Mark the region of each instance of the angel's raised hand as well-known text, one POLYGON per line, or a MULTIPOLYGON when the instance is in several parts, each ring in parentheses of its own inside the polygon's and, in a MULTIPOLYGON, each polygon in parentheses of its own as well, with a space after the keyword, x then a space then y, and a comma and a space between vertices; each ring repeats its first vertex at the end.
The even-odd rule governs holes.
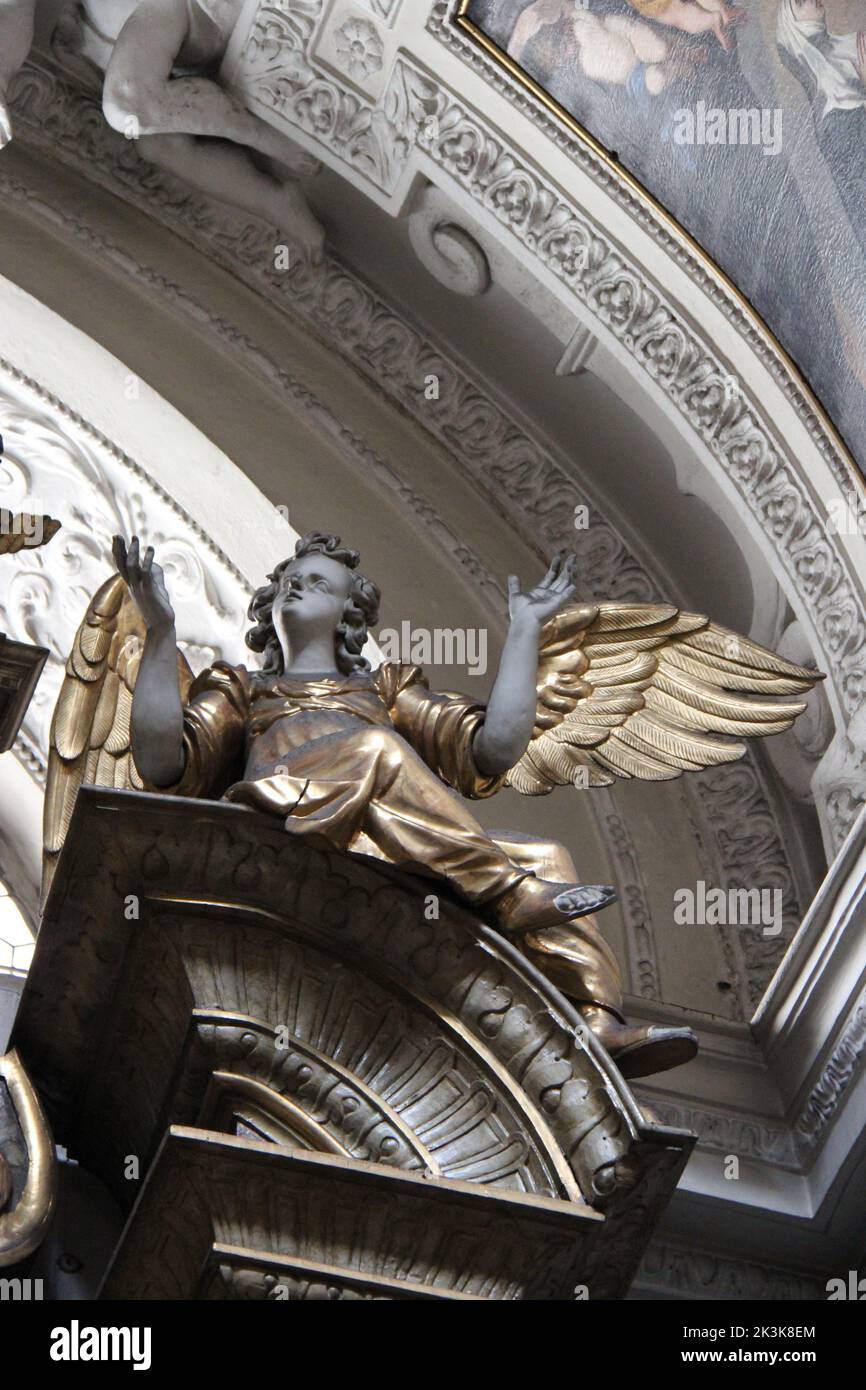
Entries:
POLYGON ((523 591, 516 575, 509 578, 509 611, 512 623, 533 622, 540 627, 564 608, 574 595, 575 587, 573 580, 577 557, 561 550, 554 558, 547 573, 541 583, 528 591, 523 591))
POLYGON ((116 536, 113 540, 113 554, 118 572, 126 583, 149 630, 169 629, 174 626, 175 616, 165 582, 163 570, 154 560, 153 547, 148 547, 141 558, 139 539, 133 536, 128 549, 122 537, 116 536))

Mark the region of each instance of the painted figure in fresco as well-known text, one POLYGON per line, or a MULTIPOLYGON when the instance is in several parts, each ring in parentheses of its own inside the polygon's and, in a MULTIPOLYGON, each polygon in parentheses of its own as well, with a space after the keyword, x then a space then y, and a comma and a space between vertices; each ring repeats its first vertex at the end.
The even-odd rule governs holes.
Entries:
MULTIPOLYGON (((574 50, 569 56, 588 78, 623 86, 632 82, 638 69, 644 70, 647 90, 655 95, 689 62, 701 62, 703 55, 697 50, 674 51, 657 29, 623 14, 600 14, 576 0, 537 0, 519 16, 507 46, 508 55, 520 64, 530 43, 543 31, 565 20, 569 22, 574 50)), ((741 20, 745 13, 716 0, 626 0, 627 4, 643 16, 691 35, 713 33, 727 52, 732 47, 726 27, 741 20)))
POLYGON ((362 854, 447 885, 526 952, 571 998, 626 1075, 637 1076, 679 1065, 694 1055, 697 1042, 691 1030, 627 1025, 618 963, 590 915, 613 901, 613 889, 583 885, 564 847, 514 833, 485 831, 462 799, 488 798, 507 784, 528 795, 545 794, 558 785, 609 786, 617 777, 667 780, 693 769, 734 761, 745 751, 737 736, 781 732, 806 706, 777 698, 807 691, 819 677, 697 616, 664 604, 580 603, 573 598, 574 557, 560 553, 541 583, 525 592, 514 576, 509 582, 510 629, 487 706, 467 697, 432 692, 418 666, 386 662, 373 672, 362 653, 379 608, 378 588, 358 572, 359 556, 336 537, 311 532, 253 596, 247 645, 264 658, 260 671, 218 662, 195 679, 177 649, 173 608, 153 551, 115 541, 118 574, 95 595, 79 633, 52 723, 45 820, 46 879, 50 879, 81 782, 232 801, 278 818, 289 835, 332 850, 362 854))
POLYGON ((508 55, 520 64, 530 43, 545 30, 566 20, 564 36, 559 33, 552 40, 551 67, 569 64, 592 80, 627 88, 633 92, 642 89, 654 96, 706 57, 702 50, 674 48, 655 28, 623 14, 596 14, 571 0, 540 0, 521 15, 508 44, 508 55))
POLYGON ((777 24, 777 37, 779 45, 795 62, 805 81, 809 84, 818 119, 822 122, 836 113, 862 112, 866 105, 866 31, 844 35, 831 34, 827 27, 825 7, 821 0, 780 0, 777 24))
MULTIPOLYGON (((866 64, 866 31, 842 35, 829 32, 824 5, 820 0, 780 0, 776 31, 781 54, 808 94, 813 109, 818 145, 831 173, 852 230, 866 256, 866 64)), ((862 334, 841 299, 835 304, 852 369, 866 382, 862 334)))
MULTIPOLYGON (((200 192, 251 212, 284 232, 313 263, 321 259, 325 233, 308 206, 297 178, 316 171, 317 162, 238 104, 213 77, 243 7, 243 0, 85 0, 78 13, 80 54, 103 74, 103 111, 110 126, 136 142, 142 157, 180 178, 200 192)), ((8 87, 23 64, 32 43, 36 0, 0 0, 0 146, 8 142, 12 135, 8 87)))
POLYGON ((627 0, 628 4, 643 16, 691 35, 713 34, 726 52, 730 52, 733 46, 728 29, 746 20, 746 10, 726 4, 723 0, 627 0))
POLYGON ((688 29, 693 20, 701 27, 711 15, 709 4, 669 6, 638 0, 471 0, 467 21, 505 54, 639 181, 660 207, 675 217, 757 311, 797 365, 851 448, 858 452, 866 435, 866 356, 863 351, 866 316, 866 34, 832 32, 859 25, 866 32, 866 6, 856 0, 806 0, 751 0, 746 31, 738 30, 743 13, 732 4, 715 9, 719 42, 709 42, 713 28, 688 29), (678 139, 679 121, 694 115, 700 102, 704 109, 761 122, 762 141, 678 139), (806 97, 811 104, 815 134, 810 130, 806 97), (803 94, 780 67, 792 72, 803 94))

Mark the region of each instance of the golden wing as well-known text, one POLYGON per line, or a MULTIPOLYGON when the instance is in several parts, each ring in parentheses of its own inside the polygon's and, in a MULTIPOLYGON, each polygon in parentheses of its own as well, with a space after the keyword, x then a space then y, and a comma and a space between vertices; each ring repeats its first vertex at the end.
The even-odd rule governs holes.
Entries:
POLYGON ((757 644, 711 622, 706 616, 684 613, 670 605, 573 604, 545 626, 540 650, 537 717, 533 738, 524 756, 509 774, 507 783, 526 795, 544 795, 558 785, 605 786, 620 778, 667 781, 684 773, 738 760, 747 751, 741 739, 785 732, 806 707, 802 701, 779 700, 779 696, 804 695, 823 677, 821 673, 794 665, 757 644))
MULTIPOLYGON (((52 720, 43 823, 43 902, 47 895, 59 854, 65 840, 80 786, 86 783, 121 789, 144 789, 131 752, 132 699, 146 633, 141 615, 123 579, 117 574, 107 581, 93 598, 77 634, 52 720)), ((186 700, 193 675, 182 653, 177 652, 182 699, 186 700)))

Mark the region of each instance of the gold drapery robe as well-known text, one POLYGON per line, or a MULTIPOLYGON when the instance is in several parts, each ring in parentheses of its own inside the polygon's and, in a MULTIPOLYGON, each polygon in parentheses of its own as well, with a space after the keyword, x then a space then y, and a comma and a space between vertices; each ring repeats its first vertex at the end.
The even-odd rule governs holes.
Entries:
MULTIPOLYGON (((497 898, 530 872, 562 882, 576 882, 574 865, 563 848, 526 837, 485 832, 459 797, 487 798, 499 790, 507 778, 484 776, 475 763, 472 744, 485 716, 485 707, 468 697, 432 692, 419 667, 386 663, 374 672, 359 671, 347 677, 297 680, 218 662, 193 682, 184 714, 185 773, 173 787, 149 789, 188 797, 219 797, 282 817, 287 832, 338 849, 369 855, 416 873, 446 879, 468 900, 481 904, 497 898)), ((619 1011, 622 1003, 616 959, 589 919, 568 924, 570 957, 581 997, 619 1011)))

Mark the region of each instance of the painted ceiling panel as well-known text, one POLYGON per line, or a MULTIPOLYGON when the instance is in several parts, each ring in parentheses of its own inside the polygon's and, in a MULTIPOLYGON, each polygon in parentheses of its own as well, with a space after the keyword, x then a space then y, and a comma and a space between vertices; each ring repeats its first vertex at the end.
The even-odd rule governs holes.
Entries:
POLYGON ((594 138, 674 217, 742 293, 801 370, 862 465, 866 454, 866 4, 853 0, 745 0, 742 8, 717 0, 468 0, 463 20, 494 44, 499 54, 559 107, 563 116, 594 138))

